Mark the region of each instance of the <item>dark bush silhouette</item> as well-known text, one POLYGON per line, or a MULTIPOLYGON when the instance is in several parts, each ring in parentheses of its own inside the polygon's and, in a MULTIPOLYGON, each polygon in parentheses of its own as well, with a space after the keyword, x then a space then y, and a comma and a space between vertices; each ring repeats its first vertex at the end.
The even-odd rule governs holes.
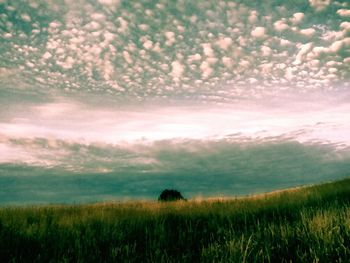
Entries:
POLYGON ((181 193, 179 191, 171 189, 165 189, 160 195, 158 199, 158 201, 170 201, 185 200, 181 193))

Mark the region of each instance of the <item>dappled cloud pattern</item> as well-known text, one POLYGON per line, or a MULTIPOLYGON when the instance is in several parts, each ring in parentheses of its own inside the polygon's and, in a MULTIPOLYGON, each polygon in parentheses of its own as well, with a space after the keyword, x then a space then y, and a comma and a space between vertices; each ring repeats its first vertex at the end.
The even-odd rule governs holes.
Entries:
POLYGON ((0 4, 1 15, 0 24, 1 53, 0 78, 2 88, 20 88, 34 85, 43 89, 58 89, 67 92, 77 92, 83 90, 91 92, 105 92, 139 100, 155 97, 159 98, 178 97, 222 102, 244 94, 254 94, 260 90, 279 90, 293 87, 299 90, 306 90, 318 88, 331 89, 347 85, 349 79, 350 15, 348 1, 264 1, 137 1, 103 0, 96 1, 72 0, 33 1, 2 0, 0 4))

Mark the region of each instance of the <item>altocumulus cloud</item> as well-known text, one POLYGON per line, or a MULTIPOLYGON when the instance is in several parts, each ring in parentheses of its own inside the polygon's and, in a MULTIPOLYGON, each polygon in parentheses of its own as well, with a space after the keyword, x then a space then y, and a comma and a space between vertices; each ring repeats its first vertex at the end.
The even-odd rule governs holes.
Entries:
POLYGON ((1 1, 2 18, 0 31, 2 60, 0 67, 0 77, 6 86, 15 83, 14 88, 33 87, 30 82, 37 87, 50 88, 65 92, 85 91, 94 92, 101 91, 139 100, 154 97, 188 96, 192 97, 205 96, 205 100, 213 100, 217 96, 231 97, 248 93, 258 85, 260 89, 296 87, 299 91, 317 88, 333 89, 344 84, 349 78, 349 5, 348 1, 272 1, 261 3, 253 1, 193 1, 162 1, 155 3, 119 1, 49 1, 1 1), (235 87, 228 92, 221 88, 226 84, 235 87))

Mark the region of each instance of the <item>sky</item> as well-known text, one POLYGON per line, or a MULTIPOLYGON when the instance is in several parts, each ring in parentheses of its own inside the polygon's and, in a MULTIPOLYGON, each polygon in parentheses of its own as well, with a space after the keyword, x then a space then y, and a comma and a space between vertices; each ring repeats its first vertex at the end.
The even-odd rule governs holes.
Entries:
POLYGON ((138 199, 155 199, 164 188, 176 188, 189 198, 236 196, 263 192, 289 187, 338 179, 350 174, 350 3, 346 1, 316 0, 226 1, 222 0, 176 1, 70 0, 0 0, 0 205, 50 203, 73 203, 138 199))

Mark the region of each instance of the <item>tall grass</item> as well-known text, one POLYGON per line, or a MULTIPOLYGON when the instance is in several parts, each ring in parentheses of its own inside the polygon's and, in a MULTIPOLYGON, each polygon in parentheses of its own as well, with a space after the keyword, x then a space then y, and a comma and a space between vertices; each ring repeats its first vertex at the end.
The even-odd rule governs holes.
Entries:
POLYGON ((0 208, 0 262, 350 262, 350 179, 342 181, 316 186, 240 199, 216 201, 195 201, 166 203, 148 202, 135 202, 131 203, 64 206, 18 207, 0 208))

